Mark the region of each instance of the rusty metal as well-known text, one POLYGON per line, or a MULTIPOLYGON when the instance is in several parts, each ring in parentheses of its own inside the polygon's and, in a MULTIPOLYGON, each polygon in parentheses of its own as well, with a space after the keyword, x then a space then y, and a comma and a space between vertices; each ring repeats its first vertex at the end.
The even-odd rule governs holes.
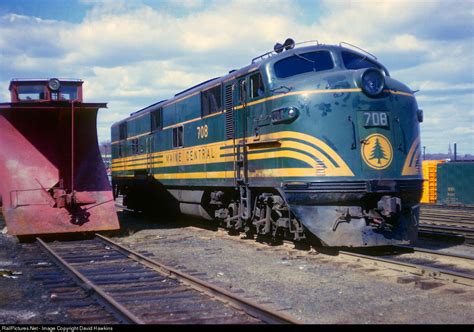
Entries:
MULTIPOLYGON (((106 107, 106 103, 82 103, 82 81, 69 82, 77 85, 78 100, 53 100, 46 87, 45 92, 49 99, 29 101, 19 101, 18 96, 9 103, 0 103, 0 199, 3 203, 3 212, 7 226, 8 233, 14 235, 37 235, 57 233, 87 232, 119 229, 119 225, 115 210, 112 191, 98 147, 96 121, 98 109, 106 107)), ((12 81, 11 86, 12 96, 15 96, 15 87, 20 84, 24 86, 32 82, 27 81, 12 81)), ((33 80, 34 84, 47 84, 46 80, 33 80)))

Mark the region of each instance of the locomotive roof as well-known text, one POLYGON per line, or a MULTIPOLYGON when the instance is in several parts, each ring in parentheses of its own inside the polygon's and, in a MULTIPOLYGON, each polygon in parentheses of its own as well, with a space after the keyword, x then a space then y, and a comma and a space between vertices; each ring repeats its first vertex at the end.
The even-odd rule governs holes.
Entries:
POLYGON ((267 63, 272 63, 297 53, 320 50, 338 51, 336 52, 345 51, 355 53, 363 57, 370 57, 371 61, 375 62, 383 68, 388 75, 388 72, 384 66, 380 64, 375 56, 354 45, 342 42, 338 45, 333 45, 321 44, 316 41, 316 44, 300 47, 298 47, 278 53, 271 51, 264 54, 253 59, 251 64, 237 70, 232 70, 226 75, 208 80, 186 89, 176 94, 172 98, 163 100, 148 106, 130 114, 130 117, 120 120, 112 125, 115 125, 127 120, 137 117, 146 112, 155 110, 159 108, 175 102, 180 99, 183 99, 197 92, 216 85, 220 83, 228 81, 249 73, 269 64, 267 63), (350 46, 350 48, 342 46, 344 44, 350 46))

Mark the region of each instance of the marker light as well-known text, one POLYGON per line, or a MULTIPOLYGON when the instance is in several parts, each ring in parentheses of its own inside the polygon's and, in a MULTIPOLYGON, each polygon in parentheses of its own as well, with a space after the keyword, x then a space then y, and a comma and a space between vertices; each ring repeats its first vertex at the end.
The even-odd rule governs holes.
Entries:
POLYGON ((299 112, 297 108, 293 107, 284 107, 286 108, 282 108, 272 111, 271 114, 271 120, 273 124, 284 123, 288 123, 292 122, 299 116, 299 112))

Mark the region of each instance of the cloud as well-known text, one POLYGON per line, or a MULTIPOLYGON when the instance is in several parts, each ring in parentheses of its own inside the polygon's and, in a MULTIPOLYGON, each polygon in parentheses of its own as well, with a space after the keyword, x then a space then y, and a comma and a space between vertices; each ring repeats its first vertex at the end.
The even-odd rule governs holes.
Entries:
POLYGON ((437 148, 446 145, 439 133, 457 128, 469 139, 473 135, 468 126, 455 124, 473 122, 473 70, 474 56, 472 51, 474 43, 472 1, 445 2, 441 1, 324 1, 313 3, 267 0, 204 1, 200 0, 164 1, 111 1, 81 0, 90 9, 80 23, 49 20, 10 13, 0 17, 0 83, 3 87, 0 96, 8 98, 8 81, 14 77, 75 77, 84 79, 84 92, 86 100, 109 101, 109 110, 99 117, 99 137, 108 137, 107 126, 132 112, 210 78, 226 74, 228 70, 245 66, 256 56, 272 49, 275 42, 281 42, 290 36, 298 42, 315 39, 321 42, 333 44, 344 41, 357 45, 377 55, 378 59, 387 66, 393 77, 420 91, 417 95, 420 108, 425 109, 425 122, 422 127, 422 140, 437 148), (451 116, 454 108, 456 117, 451 116))

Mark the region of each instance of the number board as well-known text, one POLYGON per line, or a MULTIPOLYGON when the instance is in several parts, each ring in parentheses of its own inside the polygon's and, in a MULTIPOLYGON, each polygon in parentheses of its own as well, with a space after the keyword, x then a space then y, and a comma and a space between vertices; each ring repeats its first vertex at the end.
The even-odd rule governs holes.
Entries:
POLYGON ((389 127, 389 116, 388 112, 374 111, 362 111, 361 114, 363 118, 363 126, 367 128, 368 127, 389 127))

